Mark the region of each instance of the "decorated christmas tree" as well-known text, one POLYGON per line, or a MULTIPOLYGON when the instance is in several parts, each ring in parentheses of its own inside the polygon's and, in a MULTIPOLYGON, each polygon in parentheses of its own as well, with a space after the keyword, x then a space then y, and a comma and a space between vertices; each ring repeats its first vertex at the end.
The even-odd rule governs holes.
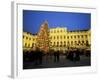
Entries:
POLYGON ((37 42, 37 46, 39 49, 45 51, 43 52, 48 52, 49 50, 49 39, 48 26, 48 22, 46 20, 41 26, 39 32, 38 31, 37 42))

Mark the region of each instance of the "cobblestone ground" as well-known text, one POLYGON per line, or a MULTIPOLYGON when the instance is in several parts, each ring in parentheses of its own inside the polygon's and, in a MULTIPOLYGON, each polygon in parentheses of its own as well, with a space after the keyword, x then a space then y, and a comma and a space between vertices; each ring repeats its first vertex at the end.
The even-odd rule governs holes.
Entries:
POLYGON ((35 65, 35 63, 33 62, 24 62, 23 65, 23 69, 33 69, 46 68, 51 68, 64 67, 73 67, 86 66, 90 66, 91 65, 91 61, 90 57, 83 56, 85 55, 80 56, 80 61, 71 61, 68 59, 65 58, 67 57, 63 55, 61 56, 60 57, 58 62, 55 62, 54 60, 54 56, 43 56, 42 64, 35 65))

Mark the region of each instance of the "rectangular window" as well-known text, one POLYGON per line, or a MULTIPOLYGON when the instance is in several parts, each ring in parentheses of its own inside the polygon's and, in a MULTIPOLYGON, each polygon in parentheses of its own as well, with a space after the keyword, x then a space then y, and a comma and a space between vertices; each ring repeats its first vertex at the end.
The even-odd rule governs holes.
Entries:
POLYGON ((69 36, 67 36, 67 39, 69 39, 69 36))
POLYGON ((64 36, 64 39, 66 39, 66 36, 64 36))

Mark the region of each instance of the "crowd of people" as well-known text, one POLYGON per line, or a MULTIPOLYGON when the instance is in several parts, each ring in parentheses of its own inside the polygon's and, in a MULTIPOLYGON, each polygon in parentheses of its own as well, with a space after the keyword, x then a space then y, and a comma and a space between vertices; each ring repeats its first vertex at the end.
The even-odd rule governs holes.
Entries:
MULTIPOLYGON (((30 51, 23 51, 23 62, 34 62, 34 65, 39 65, 42 64, 43 61, 43 58, 44 56, 52 56, 53 57, 53 60, 54 62, 59 62, 60 61, 60 56, 62 56, 62 55, 65 56, 65 57, 67 60, 74 61, 75 63, 76 61, 80 61, 80 55, 82 55, 82 52, 79 51, 79 50, 69 50, 69 51, 65 51, 64 53, 63 51, 53 51, 54 50, 50 51, 51 52, 45 53, 46 52, 40 51, 39 49, 34 51, 33 50, 30 50, 30 51)), ((88 54, 91 53, 88 51, 88 54)), ((84 55, 84 54, 83 54, 84 55)), ((86 56, 87 56, 87 55, 86 56)), ((89 56, 89 55, 88 56, 89 56)))

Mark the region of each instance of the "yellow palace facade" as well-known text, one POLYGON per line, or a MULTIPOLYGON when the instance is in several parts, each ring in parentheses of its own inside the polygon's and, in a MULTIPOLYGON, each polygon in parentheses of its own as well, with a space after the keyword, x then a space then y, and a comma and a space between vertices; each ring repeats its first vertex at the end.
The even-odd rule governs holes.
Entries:
MULTIPOLYGON (((70 49, 71 48, 80 48, 84 49, 89 48, 90 50, 91 42, 91 30, 84 30, 70 31, 65 27, 58 27, 54 28, 50 28, 48 29, 49 37, 49 49, 56 50, 64 50, 62 51, 70 49)), ((35 50, 37 46, 37 34, 32 34, 27 32, 23 32, 23 48, 24 50, 28 50, 32 49, 35 50)))
POLYGON ((82 49, 86 48, 90 48, 91 42, 91 36, 90 32, 91 34, 90 30, 86 30, 76 31, 69 31, 65 28, 61 28, 57 27, 59 28, 50 29, 50 42, 51 40, 50 44, 52 49, 57 50, 66 50, 72 48, 84 48, 82 49))

